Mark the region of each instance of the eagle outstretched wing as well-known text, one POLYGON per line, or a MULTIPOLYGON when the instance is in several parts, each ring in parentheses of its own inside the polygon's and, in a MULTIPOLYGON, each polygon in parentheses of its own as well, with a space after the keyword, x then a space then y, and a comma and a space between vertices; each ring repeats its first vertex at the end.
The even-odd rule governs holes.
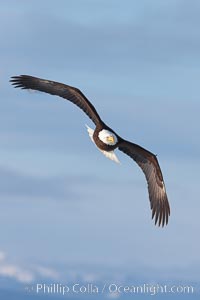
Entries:
MULTIPOLYGON (((170 214, 170 208, 166 192, 163 178, 159 164, 157 159, 155 155, 136 144, 126 141, 119 137, 118 145, 116 145, 119 150, 123 152, 129 156, 140 166, 144 173, 148 184, 149 197, 152 213, 152 218, 155 218, 155 224, 161 225, 163 226, 168 223, 168 219, 170 214)), ((17 88, 37 90, 43 92, 59 96, 70 101, 76 105, 86 113, 93 122, 97 125, 105 125, 102 121, 95 108, 79 89, 60 83, 31 76, 27 75, 21 75, 19 76, 13 76, 10 81, 17 88)))
POLYGON ((93 122, 94 122, 96 126, 100 121, 101 120, 95 108, 79 89, 60 83, 54 81, 48 80, 43 79, 27 75, 22 75, 18 76, 12 76, 10 82, 17 88, 37 90, 43 92, 48 93, 52 95, 56 95, 66 99, 70 101, 76 105, 86 113, 93 122))
POLYGON ((161 170, 157 159, 155 155, 136 144, 124 140, 119 144, 118 149, 126 154, 132 158, 141 168, 145 175, 148 185, 148 189, 151 209, 152 211, 152 220, 155 216, 155 224, 161 225, 163 226, 168 223, 168 218, 170 214, 170 208, 166 192, 163 178, 161 170))

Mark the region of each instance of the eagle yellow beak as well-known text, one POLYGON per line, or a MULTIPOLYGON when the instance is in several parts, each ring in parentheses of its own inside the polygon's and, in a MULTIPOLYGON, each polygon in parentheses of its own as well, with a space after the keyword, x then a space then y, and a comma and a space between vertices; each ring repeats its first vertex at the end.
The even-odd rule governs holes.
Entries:
POLYGON ((107 139, 108 142, 114 143, 115 141, 114 137, 112 136, 108 136, 107 139))

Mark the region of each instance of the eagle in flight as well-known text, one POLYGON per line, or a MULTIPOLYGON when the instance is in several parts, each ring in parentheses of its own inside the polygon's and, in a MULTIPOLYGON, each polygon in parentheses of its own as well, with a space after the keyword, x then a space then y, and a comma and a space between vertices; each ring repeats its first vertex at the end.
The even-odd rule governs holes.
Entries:
POLYGON ((39 78, 27 75, 12 76, 10 82, 17 88, 30 89, 45 92, 54 95, 59 96, 70 101, 76 105, 86 113, 96 126, 94 130, 87 126, 87 129, 90 137, 100 151, 107 157, 116 162, 120 162, 114 152, 115 148, 126 154, 137 163, 144 173, 147 181, 150 202, 150 206, 152 211, 152 219, 155 218, 155 225, 162 226, 167 225, 170 212, 170 208, 167 196, 164 182, 161 170, 157 159, 154 154, 138 145, 126 140, 121 137, 113 130, 104 123, 97 112, 95 108, 92 104, 79 89, 68 85, 53 81, 39 78))

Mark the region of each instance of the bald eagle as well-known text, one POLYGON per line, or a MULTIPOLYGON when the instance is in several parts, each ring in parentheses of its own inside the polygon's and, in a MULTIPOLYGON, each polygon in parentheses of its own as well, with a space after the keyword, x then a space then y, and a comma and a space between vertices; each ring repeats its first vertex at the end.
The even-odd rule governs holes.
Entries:
POLYGON ((170 208, 167 196, 164 182, 161 170, 157 159, 154 154, 138 145, 124 139, 118 135, 115 131, 110 128, 103 122, 92 103, 90 102, 80 90, 74 87, 57 82, 43 79, 27 75, 12 76, 10 82, 17 88, 36 90, 59 96, 70 101, 76 105, 86 113, 96 126, 94 130, 87 126, 87 129, 90 137, 100 151, 107 157, 116 162, 120 162, 114 152, 115 148, 126 154, 137 163, 144 173, 147 181, 150 202, 150 206, 152 211, 152 219, 155 218, 155 225, 162 226, 167 225, 170 212, 170 208))

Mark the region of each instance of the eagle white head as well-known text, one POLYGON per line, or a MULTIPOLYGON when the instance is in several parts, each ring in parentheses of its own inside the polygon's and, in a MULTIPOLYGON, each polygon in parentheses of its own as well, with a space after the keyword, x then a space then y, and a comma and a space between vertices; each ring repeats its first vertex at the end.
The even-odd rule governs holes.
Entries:
POLYGON ((104 129, 100 131, 98 135, 100 140, 106 144, 109 145, 113 146, 114 145, 118 142, 118 140, 115 134, 114 133, 109 131, 109 130, 104 129))
MULTIPOLYGON (((116 141, 115 144, 117 142, 117 138, 113 133, 106 130, 103 130, 99 133, 99 134, 103 131, 104 131, 104 133, 100 135, 103 135, 103 137, 106 143, 114 142, 114 140, 116 141), (110 133, 105 135, 105 131, 108 133, 110 133), (107 142, 107 139, 110 140, 110 142, 109 141, 107 142), (112 138, 110 137, 113 136, 112 138)), ((110 152, 102 150, 101 149, 97 147, 106 157, 116 162, 116 163, 120 163, 120 161, 119 160, 114 152, 115 151, 108 151, 110 152)), ((94 144, 93 136, 94 130, 90 128, 90 127, 86 125, 87 129, 87 130, 92 141, 94 144)))

